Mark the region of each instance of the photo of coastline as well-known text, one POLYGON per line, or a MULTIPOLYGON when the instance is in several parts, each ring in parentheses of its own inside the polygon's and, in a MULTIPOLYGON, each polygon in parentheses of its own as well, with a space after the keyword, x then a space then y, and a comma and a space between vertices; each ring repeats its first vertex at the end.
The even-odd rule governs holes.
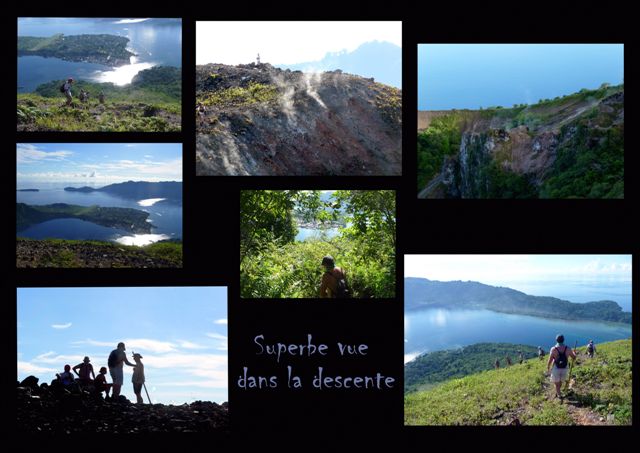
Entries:
POLYGON ((57 18, 21 17, 18 21, 18 66, 17 131, 143 132, 176 132, 181 130, 182 42, 182 19, 57 18))
POLYGON ((629 425, 631 421, 632 348, 631 255, 405 255, 405 425, 629 425))

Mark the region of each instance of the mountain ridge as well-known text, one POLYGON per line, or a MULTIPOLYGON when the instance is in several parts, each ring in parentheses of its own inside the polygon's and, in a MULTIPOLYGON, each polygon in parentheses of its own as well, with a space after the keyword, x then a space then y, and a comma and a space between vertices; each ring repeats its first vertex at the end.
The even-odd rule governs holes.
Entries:
POLYGON ((632 319, 631 312, 624 312, 618 303, 609 300, 580 303, 576 303, 548 296, 532 296, 510 288, 493 286, 471 281, 466 282, 460 281, 443 282, 413 277, 406 277, 404 281, 405 287, 405 310, 439 307, 452 308, 485 309, 505 313, 558 318, 618 322, 630 324, 632 319))

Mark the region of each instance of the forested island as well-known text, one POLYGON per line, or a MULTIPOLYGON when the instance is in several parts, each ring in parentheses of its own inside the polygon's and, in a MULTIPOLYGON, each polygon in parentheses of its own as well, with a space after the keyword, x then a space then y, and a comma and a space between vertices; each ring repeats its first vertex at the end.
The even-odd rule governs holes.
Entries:
POLYGON ((146 220, 150 214, 144 211, 130 208, 87 206, 71 205, 63 203, 56 203, 48 205, 28 205, 24 203, 16 203, 16 231, 21 231, 32 225, 55 219, 76 219, 88 221, 102 226, 124 230, 136 234, 149 234, 154 226, 146 220))
POLYGON ((18 36, 18 56, 39 56, 47 58, 53 57, 68 61, 94 63, 114 67, 122 66, 130 63, 130 57, 136 55, 127 49, 129 39, 125 37, 107 34, 87 34, 66 36, 60 33, 49 37, 18 36))
POLYGON ((630 323, 632 318, 631 313, 622 311, 622 309, 615 301, 605 300, 582 303, 574 303, 553 297, 539 296, 533 296, 508 288, 491 286, 476 282, 451 281, 447 282, 435 281, 422 278, 405 278, 405 306, 407 310, 438 307, 456 309, 485 309, 505 313, 576 320, 589 320, 630 323))

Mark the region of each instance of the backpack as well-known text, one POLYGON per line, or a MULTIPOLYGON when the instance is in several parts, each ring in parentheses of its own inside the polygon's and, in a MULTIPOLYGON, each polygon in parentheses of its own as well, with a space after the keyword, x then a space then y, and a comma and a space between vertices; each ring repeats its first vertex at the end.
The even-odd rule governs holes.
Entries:
POLYGON ((330 275, 337 280, 337 286, 335 298, 350 298, 350 293, 345 277, 343 270, 341 279, 337 277, 331 272, 326 272, 330 275))
POLYGON ((118 351, 117 349, 112 351, 111 352, 108 358, 108 367, 111 368, 115 367, 118 361, 118 351))
POLYGON ((65 88, 66 82, 62 84, 59 89, 61 93, 65 93, 66 92, 65 88))
POLYGON ((558 351, 558 356, 555 360, 555 366, 558 368, 563 369, 567 367, 568 360, 566 354, 567 347, 565 345, 563 353, 559 351, 561 350, 557 347, 556 348, 557 353, 558 351))

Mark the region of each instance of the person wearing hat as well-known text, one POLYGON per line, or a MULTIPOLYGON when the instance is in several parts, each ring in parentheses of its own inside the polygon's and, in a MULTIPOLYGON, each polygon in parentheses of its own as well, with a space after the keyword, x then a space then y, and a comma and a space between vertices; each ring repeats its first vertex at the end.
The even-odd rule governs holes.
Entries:
POLYGON ((136 365, 135 365, 132 377, 133 389, 136 396, 136 400, 137 404, 143 404, 144 402, 141 393, 142 387, 145 381, 144 370, 144 366, 140 359, 144 358, 138 353, 134 353, 133 356, 136 365))
POLYGON ((66 98, 66 106, 70 106, 72 102, 72 96, 71 89, 73 82, 74 84, 74 79, 70 77, 66 81, 63 86, 64 94, 66 98))
POLYGON ((325 269, 322 279, 320 289, 320 298, 329 298, 346 297, 346 279, 344 271, 340 268, 335 266, 335 261, 333 257, 329 255, 322 258, 322 265, 325 269))
POLYGON ((568 361, 569 357, 576 359, 576 354, 572 349, 564 344, 565 339, 561 333, 556 336, 556 345, 551 348, 547 365, 547 373, 551 369, 550 377, 555 386, 556 392, 555 397, 562 398, 561 391, 562 382, 567 379, 568 371, 569 370, 568 361))
POLYGON ((93 380, 95 380, 95 375, 93 367, 88 356, 84 356, 83 362, 73 367, 73 371, 78 377, 78 383, 82 386, 89 384, 92 382, 91 376, 93 376, 93 380))

